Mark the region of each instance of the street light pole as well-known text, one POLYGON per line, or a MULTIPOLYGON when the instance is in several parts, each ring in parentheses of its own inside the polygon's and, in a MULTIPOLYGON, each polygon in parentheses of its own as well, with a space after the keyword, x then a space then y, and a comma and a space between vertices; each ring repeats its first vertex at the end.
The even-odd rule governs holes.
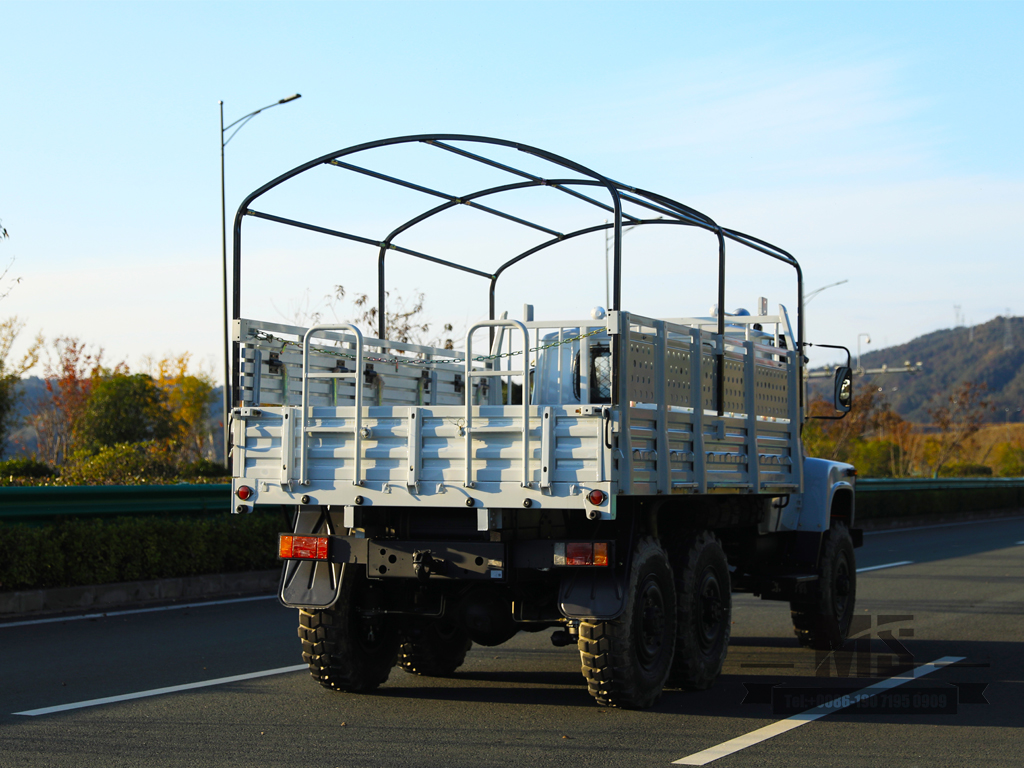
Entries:
POLYGON ((266 109, 301 98, 301 94, 296 93, 246 115, 225 127, 224 120, 223 100, 219 101, 220 117, 220 148, 222 235, 222 289, 223 311, 223 332, 225 383, 222 400, 223 414, 222 434, 223 440, 223 465, 228 466, 229 452, 228 418, 230 410, 231 373, 230 354, 230 319, 228 307, 228 263, 226 243, 226 203, 225 180, 225 146, 248 121, 266 109), (235 131, 225 139, 225 132, 235 126, 235 131))
POLYGON ((857 339, 857 371, 859 375, 862 371, 861 364, 861 338, 865 339, 867 344, 871 344, 871 339, 870 334, 864 333, 859 333, 857 339))

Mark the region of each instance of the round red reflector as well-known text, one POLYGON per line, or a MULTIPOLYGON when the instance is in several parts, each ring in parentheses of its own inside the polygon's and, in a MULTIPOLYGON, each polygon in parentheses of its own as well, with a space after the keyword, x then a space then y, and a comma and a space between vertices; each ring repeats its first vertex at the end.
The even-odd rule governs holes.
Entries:
POLYGON ((243 485, 238 488, 236 492, 237 497, 241 500, 245 501, 251 498, 253 494, 253 490, 249 487, 243 485))
POLYGON ((606 494, 602 490, 594 489, 588 493, 588 499, 592 505, 597 506, 603 504, 606 499, 606 494))

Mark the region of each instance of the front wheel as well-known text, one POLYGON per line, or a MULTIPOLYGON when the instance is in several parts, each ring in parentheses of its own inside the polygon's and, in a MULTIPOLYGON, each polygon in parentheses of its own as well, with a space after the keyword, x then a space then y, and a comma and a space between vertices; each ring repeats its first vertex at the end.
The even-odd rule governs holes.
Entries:
POLYGON ((300 610, 298 633, 302 643, 302 657, 309 667, 311 675, 324 687, 332 690, 352 692, 367 692, 373 690, 386 681, 396 661, 398 649, 398 634, 383 616, 364 615, 358 608, 367 588, 364 574, 343 574, 342 592, 333 608, 318 610, 300 610))
POLYGON ((608 621, 581 621, 578 644, 584 676, 587 680, 589 691, 599 704, 639 710, 652 706, 661 695, 671 669, 676 637, 676 592, 671 568, 664 550, 654 538, 646 537, 639 542, 633 554, 628 587, 629 595, 625 611, 616 619, 608 621))
POLYGON ((802 646, 823 650, 835 650, 843 647, 847 639, 854 610, 856 591, 856 571, 854 549, 849 531, 843 523, 837 523, 826 533, 822 553, 818 587, 812 597, 790 602, 795 635, 802 646))

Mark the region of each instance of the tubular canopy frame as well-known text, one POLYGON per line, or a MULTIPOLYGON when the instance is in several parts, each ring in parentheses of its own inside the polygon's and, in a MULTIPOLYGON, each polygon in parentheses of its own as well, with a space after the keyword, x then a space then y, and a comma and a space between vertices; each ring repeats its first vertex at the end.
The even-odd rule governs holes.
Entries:
MULTIPOLYGON (((785 250, 752 236, 720 226, 708 216, 668 197, 623 184, 563 157, 525 144, 481 136, 452 134, 426 134, 387 139, 361 144, 316 158, 281 175, 249 194, 237 209, 233 227, 233 319, 241 318, 241 223, 246 215, 379 248, 377 297, 379 338, 384 340, 386 325, 385 261, 388 250, 488 279, 489 283, 489 320, 495 320, 495 292, 498 280, 508 268, 556 244, 582 235, 613 229, 613 287, 610 310, 621 310, 621 242, 624 225, 665 224, 698 227, 714 234, 718 242, 718 335, 724 338, 726 239, 736 242, 789 265, 796 269, 798 309, 796 351, 802 355, 804 333, 802 272, 796 259, 785 250), (253 202, 284 182, 323 164, 407 189, 439 201, 393 229, 380 239, 301 222, 253 209, 253 202), (459 205, 464 205, 545 236, 548 238, 509 259, 491 272, 397 245, 394 239, 420 224, 459 205), (340 159, 400 144, 421 144, 503 172, 516 179, 509 183, 458 195, 421 185, 340 159), (518 217, 488 203, 505 193, 539 187, 550 187, 612 216, 610 221, 564 232, 518 217), (532 155, 576 175, 546 179, 481 154, 489 147, 503 147, 532 155), (623 211, 623 202, 650 212, 658 218, 646 218, 623 211), (610 200, 604 203, 595 193, 605 193, 610 200), (468 144, 478 151, 472 151, 456 144, 468 144)), ((233 343, 232 402, 237 403, 239 388, 238 368, 239 346, 233 343)), ((724 377, 717 376, 718 402, 723 402, 724 377)), ((802 364, 797 368, 802 407, 802 364)), ((725 350, 719 345, 719 371, 725 350)))

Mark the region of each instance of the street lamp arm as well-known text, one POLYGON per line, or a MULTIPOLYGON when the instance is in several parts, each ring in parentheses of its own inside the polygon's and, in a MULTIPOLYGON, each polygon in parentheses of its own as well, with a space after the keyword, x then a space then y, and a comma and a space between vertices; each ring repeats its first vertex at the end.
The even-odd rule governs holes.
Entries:
POLYGON ((804 305, 808 304, 816 295, 829 288, 844 284, 848 282, 848 278, 822 287, 810 292, 804 296, 804 305))
POLYGON ((250 113, 240 118, 228 125, 222 128, 222 135, 236 125, 238 126, 227 139, 221 142, 225 146, 244 125, 255 116, 268 109, 301 98, 301 94, 297 93, 279 100, 271 104, 250 113))

